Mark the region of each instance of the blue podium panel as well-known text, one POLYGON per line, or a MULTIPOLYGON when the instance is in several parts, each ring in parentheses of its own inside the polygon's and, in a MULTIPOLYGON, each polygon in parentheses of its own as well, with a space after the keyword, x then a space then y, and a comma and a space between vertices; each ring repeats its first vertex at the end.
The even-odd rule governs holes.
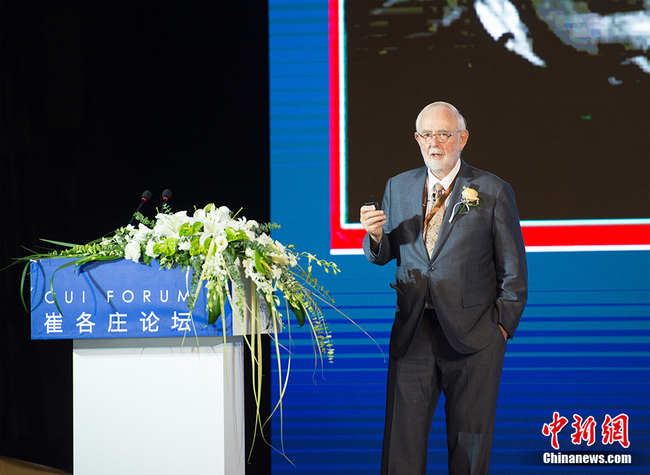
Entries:
MULTIPOLYGON (((30 263, 31 290, 31 339, 141 338, 145 337, 212 336, 224 336, 224 326, 221 316, 212 326, 207 323, 205 291, 200 290, 194 310, 190 315, 187 301, 191 291, 192 269, 187 272, 179 268, 160 269, 157 260, 148 265, 123 259, 89 263, 77 268, 73 265, 62 267, 75 259, 54 258, 35 261, 30 263)), ((230 303, 225 302, 225 336, 232 335, 232 314, 230 303)))

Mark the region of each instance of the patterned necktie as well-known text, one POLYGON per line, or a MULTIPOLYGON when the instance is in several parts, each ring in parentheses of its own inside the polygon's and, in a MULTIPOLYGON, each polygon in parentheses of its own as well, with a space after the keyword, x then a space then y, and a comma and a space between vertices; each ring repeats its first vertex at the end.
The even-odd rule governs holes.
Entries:
MULTIPOLYGON (((445 209, 444 202, 439 208, 433 217, 430 218, 425 231, 425 244, 429 257, 431 257, 438 237, 445 209)), ((444 189, 440 183, 436 183, 434 186, 432 196, 431 207, 427 207, 427 212, 435 207, 438 201, 444 193, 444 189)))

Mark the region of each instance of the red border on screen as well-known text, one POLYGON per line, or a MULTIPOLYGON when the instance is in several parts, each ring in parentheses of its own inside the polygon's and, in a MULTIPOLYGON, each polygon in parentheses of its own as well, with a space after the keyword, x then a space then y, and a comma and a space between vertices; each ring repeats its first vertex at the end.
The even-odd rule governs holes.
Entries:
MULTIPOLYGON (((568 247, 579 248, 583 247, 604 250, 608 248, 650 248, 650 220, 611 220, 611 224, 604 220, 581 220, 579 225, 574 221, 549 221, 521 222, 526 249, 537 248, 544 248, 551 251, 555 248, 568 247)), ((341 75, 339 49, 339 0, 329 0, 329 75, 330 125, 330 224, 331 238, 330 245, 332 253, 358 253, 362 248, 362 242, 366 233, 363 229, 344 227, 341 211, 343 192, 341 185, 341 151, 340 142, 341 134, 340 85, 341 75)))

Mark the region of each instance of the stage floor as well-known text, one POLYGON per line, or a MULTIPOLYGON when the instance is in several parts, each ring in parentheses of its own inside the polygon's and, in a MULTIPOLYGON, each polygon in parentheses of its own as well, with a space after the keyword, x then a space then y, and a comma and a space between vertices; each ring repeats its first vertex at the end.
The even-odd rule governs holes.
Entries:
POLYGON ((71 473, 37 464, 26 462, 8 457, 0 456, 0 475, 49 475, 53 474, 64 475, 71 475, 71 473))

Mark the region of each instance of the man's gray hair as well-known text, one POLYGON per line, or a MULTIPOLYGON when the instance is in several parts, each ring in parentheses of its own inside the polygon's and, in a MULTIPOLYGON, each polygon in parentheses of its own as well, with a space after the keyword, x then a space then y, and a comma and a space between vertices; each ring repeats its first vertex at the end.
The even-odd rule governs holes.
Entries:
POLYGON ((416 129, 419 133, 420 127, 419 128, 421 118, 428 110, 436 106, 443 106, 449 109, 455 114, 457 118, 457 122, 458 130, 466 130, 466 122, 464 118, 460 113, 456 107, 449 103, 442 101, 438 101, 430 104, 424 107, 417 117, 415 123, 416 129))

